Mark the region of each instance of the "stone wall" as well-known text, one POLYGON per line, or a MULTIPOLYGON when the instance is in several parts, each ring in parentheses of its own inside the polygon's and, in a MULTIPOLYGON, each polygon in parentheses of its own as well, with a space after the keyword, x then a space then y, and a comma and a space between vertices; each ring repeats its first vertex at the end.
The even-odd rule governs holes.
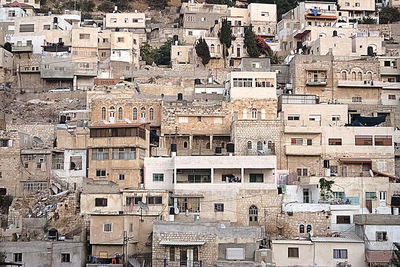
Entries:
POLYGON ((286 238, 296 238, 300 237, 305 238, 309 237, 309 233, 307 233, 307 226, 310 225, 314 236, 327 236, 330 232, 330 216, 328 212, 295 212, 289 213, 279 214, 277 218, 277 226, 280 230, 280 234, 286 238), (304 233, 300 233, 300 225, 304 225, 304 233))

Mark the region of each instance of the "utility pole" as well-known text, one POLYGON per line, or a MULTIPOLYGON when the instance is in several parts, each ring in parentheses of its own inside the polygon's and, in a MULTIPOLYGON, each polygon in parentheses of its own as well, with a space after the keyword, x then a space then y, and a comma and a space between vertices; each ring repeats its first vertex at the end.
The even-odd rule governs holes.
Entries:
POLYGON ((123 249, 124 263, 124 267, 125 267, 129 266, 127 264, 127 258, 128 260, 127 253, 127 241, 128 243, 127 231, 124 231, 123 249))

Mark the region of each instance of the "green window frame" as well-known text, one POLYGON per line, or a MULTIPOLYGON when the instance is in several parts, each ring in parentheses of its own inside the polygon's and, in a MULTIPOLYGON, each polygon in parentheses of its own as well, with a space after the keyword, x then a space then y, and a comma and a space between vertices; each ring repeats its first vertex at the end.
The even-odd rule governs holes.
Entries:
POLYGON ((153 181, 164 181, 164 174, 162 173, 153 173, 153 181))

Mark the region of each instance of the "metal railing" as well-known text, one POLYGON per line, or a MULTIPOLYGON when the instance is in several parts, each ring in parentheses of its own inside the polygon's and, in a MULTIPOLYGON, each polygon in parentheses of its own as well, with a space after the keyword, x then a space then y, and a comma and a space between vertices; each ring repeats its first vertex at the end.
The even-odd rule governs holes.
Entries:
POLYGON ((196 261, 192 260, 176 261, 170 261, 166 259, 162 260, 153 260, 152 263, 152 267, 205 267, 208 265, 204 265, 202 261, 203 260, 196 261))

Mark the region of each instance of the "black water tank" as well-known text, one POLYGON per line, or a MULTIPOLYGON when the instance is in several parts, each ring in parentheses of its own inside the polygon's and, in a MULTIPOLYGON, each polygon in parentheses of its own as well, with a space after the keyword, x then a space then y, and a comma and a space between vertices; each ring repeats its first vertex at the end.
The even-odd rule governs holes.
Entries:
POLYGON ((234 153, 234 144, 232 143, 228 143, 226 146, 227 152, 230 153, 234 153))
POLYGON ((216 155, 217 154, 221 154, 222 152, 222 148, 220 147, 216 147, 215 150, 216 155))
POLYGON ((57 240, 58 238, 58 233, 57 229, 53 228, 51 228, 50 230, 49 228, 48 235, 48 239, 52 239, 57 240))
POLYGON ((177 152, 177 144, 173 143, 171 145, 171 152, 177 152))

